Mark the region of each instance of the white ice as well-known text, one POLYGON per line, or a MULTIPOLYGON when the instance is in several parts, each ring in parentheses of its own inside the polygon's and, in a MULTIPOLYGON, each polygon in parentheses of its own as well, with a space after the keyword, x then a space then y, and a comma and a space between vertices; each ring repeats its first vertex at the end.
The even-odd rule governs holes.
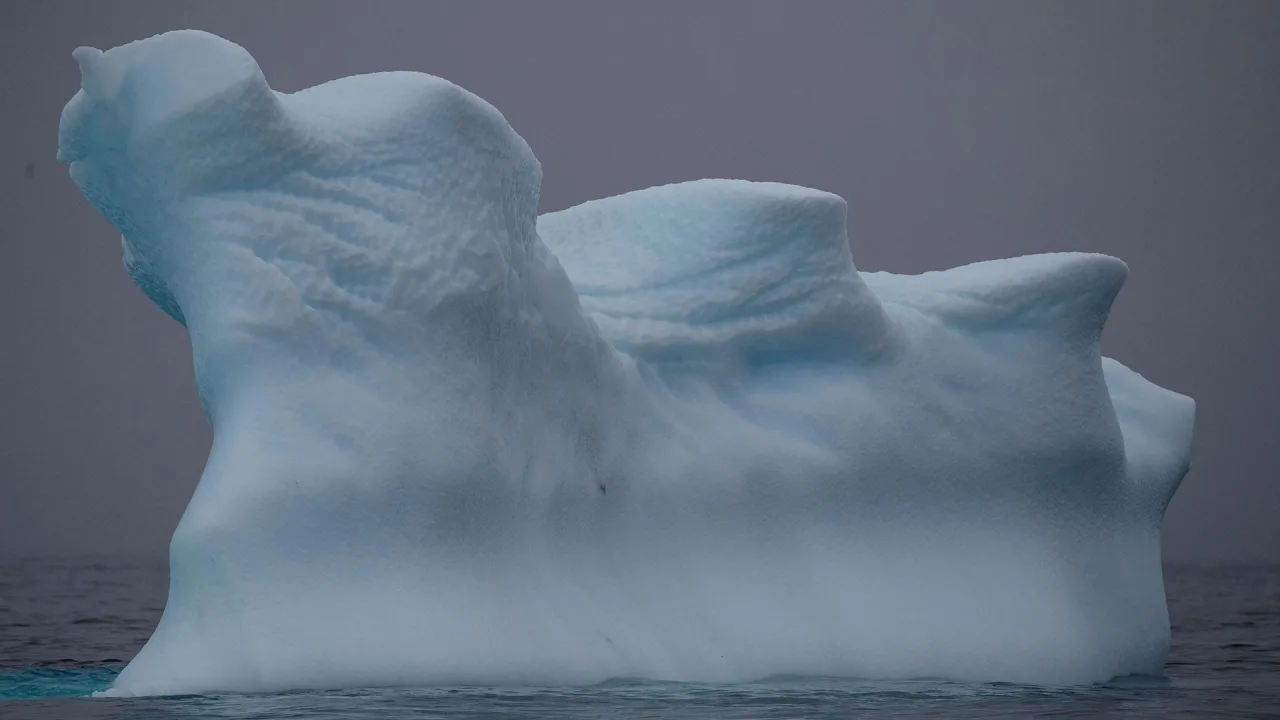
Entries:
POLYGON ((153 637, 116 680, 112 694, 157 694, 403 684, 587 684, 615 677, 736 682, 783 674, 1075 684, 1162 670, 1169 639, 1158 533, 1164 509, 1188 466, 1194 403, 1099 355, 1099 333, 1128 269, 1118 259, 1088 254, 1038 255, 913 276, 856 272, 848 249, 845 202, 830 193, 776 184, 711 179, 643 190, 537 217, 540 163, 494 107, 445 80, 412 72, 349 77, 292 94, 275 93, 243 48, 209 34, 182 30, 101 52, 77 49, 83 85, 62 113, 58 153, 89 200, 122 232, 126 268, 143 291, 190 331, 199 391, 215 436, 207 467, 171 542, 169 602, 153 637))

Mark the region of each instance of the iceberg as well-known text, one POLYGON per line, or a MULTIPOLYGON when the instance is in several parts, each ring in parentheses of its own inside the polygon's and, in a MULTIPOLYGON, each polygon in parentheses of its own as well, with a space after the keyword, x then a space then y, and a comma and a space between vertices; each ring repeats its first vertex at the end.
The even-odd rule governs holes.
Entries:
POLYGON ((733 683, 780 675, 923 677, 1059 685, 1162 672, 1170 636, 1158 545, 1162 514, 1188 467, 1195 403, 1100 355, 1099 334, 1128 270, 1121 261, 1096 254, 1041 254, 910 276, 856 271, 847 238, 845 201, 818 189, 733 180, 699 180, 628 193, 539 216, 540 162, 494 107, 450 82, 421 73, 391 72, 340 79, 294 93, 274 92, 247 51, 207 32, 175 31, 108 50, 76 49, 83 84, 61 113, 58 156, 86 197, 121 233, 125 269, 144 293, 189 331, 200 398, 215 435, 206 469, 171 541, 169 600, 154 635, 107 692, 134 695, 412 684, 589 684, 616 677, 733 683))

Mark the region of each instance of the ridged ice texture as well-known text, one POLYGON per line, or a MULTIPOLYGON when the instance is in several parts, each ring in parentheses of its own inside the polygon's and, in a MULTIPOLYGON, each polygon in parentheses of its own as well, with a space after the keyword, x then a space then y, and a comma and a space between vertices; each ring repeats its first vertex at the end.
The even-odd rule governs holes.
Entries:
POLYGON ((427 683, 589 683, 615 677, 734 682, 781 674, 946 678, 1068 684, 1161 670, 1169 637, 1158 550, 1161 515, 1188 465, 1194 404, 1099 356, 1098 336, 1127 268, 1110 257, 1074 254, 1025 257, 915 276, 857 273, 849 253, 843 200, 823 192, 773 184, 705 180, 630 193, 536 218, 541 168, 529 148, 488 103, 441 79, 409 72, 346 78, 290 95, 273 92, 244 49, 208 34, 184 30, 108 50, 77 49, 84 84, 62 113, 59 154, 90 201, 122 232, 126 267, 141 289, 191 332, 198 388, 216 438, 203 477, 172 539, 169 603, 154 636, 116 681, 112 693, 137 694, 427 683))

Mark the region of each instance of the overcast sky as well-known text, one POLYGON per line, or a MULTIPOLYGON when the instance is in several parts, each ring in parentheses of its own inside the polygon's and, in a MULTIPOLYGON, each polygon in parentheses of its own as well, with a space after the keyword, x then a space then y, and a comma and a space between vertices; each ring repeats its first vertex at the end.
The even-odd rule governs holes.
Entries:
POLYGON ((1280 561, 1280 381, 1280 2, 1030 2, 476 2, 71 2, 2 0, 0 21, 0 554, 91 552, 162 553, 201 472, 211 437, 196 396, 186 333, 134 288, 121 267, 119 234, 93 210, 54 160, 59 112, 80 85, 71 51, 80 44, 106 48, 171 29, 198 27, 247 47, 277 90, 291 91, 350 74, 407 68, 446 77, 493 103, 528 141, 544 165, 543 211, 657 184, 708 176, 792 182, 838 193, 848 200, 853 257, 860 269, 911 273, 1040 251, 1084 250, 1120 256, 1132 269, 1104 336, 1104 351, 1163 385, 1199 401, 1193 468, 1165 520, 1165 556, 1174 561, 1280 561))

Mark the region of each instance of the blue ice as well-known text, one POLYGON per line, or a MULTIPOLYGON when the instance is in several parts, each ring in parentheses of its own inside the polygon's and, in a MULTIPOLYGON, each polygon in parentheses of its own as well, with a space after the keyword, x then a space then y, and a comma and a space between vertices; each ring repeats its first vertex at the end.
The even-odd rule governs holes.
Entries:
POLYGON ((733 682, 783 674, 1072 684, 1161 671, 1170 639, 1158 543, 1163 512, 1188 466, 1195 405, 1099 354, 1099 334, 1128 270, 1120 260, 1092 254, 1036 255, 911 276, 857 272, 848 245, 845 201, 827 192, 779 184, 710 179, 645 189, 537 217, 541 167, 529 147, 490 104, 443 79, 402 71, 344 78, 292 94, 273 92, 246 50, 211 34, 179 30, 105 51, 77 49, 83 83, 62 114, 58 154, 87 198, 121 233, 125 267, 142 291, 189 330, 200 397, 215 435, 207 467, 172 539, 170 598, 156 632, 108 692, 125 695, 409 684, 583 684, 614 677, 733 682))

